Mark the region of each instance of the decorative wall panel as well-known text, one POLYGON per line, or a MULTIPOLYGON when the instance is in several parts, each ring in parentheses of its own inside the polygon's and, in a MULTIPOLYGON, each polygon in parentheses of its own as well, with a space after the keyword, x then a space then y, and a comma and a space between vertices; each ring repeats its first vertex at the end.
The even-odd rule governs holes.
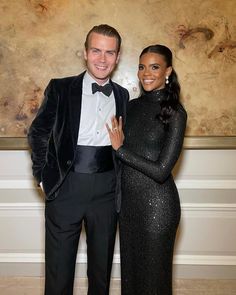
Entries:
POLYGON ((171 48, 174 54, 174 65, 182 85, 182 101, 188 112, 188 121, 187 136, 236 136, 236 102, 235 98, 236 90, 235 76, 236 70, 236 4, 234 0, 208 0, 204 1, 196 0, 169 1, 159 0, 115 1, 91 0, 0 0, 0 7, 0 137, 25 137, 29 125, 36 113, 41 102, 44 89, 51 78, 75 75, 84 70, 83 51, 84 40, 87 32, 92 26, 102 23, 107 23, 117 28, 123 38, 122 57, 113 79, 128 88, 132 98, 138 96, 138 82, 136 76, 139 52, 147 45, 157 43, 165 44, 171 48))

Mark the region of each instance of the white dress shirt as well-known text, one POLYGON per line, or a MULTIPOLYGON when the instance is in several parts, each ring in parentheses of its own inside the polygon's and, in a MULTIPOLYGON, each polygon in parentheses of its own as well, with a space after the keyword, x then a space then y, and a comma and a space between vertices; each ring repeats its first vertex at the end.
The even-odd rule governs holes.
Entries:
MULTIPOLYGON (((109 97, 100 92, 92 93, 92 83, 96 82, 89 74, 87 71, 84 76, 82 90, 82 95, 81 114, 79 132, 78 140, 77 145, 98 146, 106 146, 111 144, 108 133, 105 124, 108 123, 110 127, 111 117, 116 114, 115 99, 113 91, 109 97)), ((104 85, 110 82, 108 81, 104 85)))

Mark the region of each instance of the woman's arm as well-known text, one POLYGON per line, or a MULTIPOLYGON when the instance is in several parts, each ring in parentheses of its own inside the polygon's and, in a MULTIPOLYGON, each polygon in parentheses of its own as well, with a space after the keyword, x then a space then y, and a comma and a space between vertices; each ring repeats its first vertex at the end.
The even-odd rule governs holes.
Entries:
POLYGON ((166 134, 166 139, 158 159, 155 161, 148 160, 143 157, 132 152, 124 146, 119 147, 116 152, 117 157, 121 160, 127 165, 141 172, 147 176, 160 183, 164 182, 169 176, 174 166, 178 159, 181 152, 183 143, 186 125, 187 115, 185 111, 181 107, 175 114, 171 120, 169 124, 169 128, 166 134))

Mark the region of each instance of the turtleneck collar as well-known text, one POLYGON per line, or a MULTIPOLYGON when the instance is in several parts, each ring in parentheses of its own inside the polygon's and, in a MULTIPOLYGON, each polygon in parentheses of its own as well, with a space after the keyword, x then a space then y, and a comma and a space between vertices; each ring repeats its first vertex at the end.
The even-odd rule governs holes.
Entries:
POLYGON ((164 88, 162 89, 156 90, 148 92, 144 92, 143 97, 148 100, 154 102, 161 102, 167 94, 167 92, 166 88, 164 88))

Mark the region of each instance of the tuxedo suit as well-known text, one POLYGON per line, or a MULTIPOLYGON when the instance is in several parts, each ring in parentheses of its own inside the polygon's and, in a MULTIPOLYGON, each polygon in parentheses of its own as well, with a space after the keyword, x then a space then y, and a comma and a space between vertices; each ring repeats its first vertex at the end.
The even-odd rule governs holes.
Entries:
MULTIPOLYGON (((33 174, 38 183, 42 183, 46 198, 46 207, 45 211, 46 223, 46 290, 46 295, 72 294, 75 261, 79 237, 81 229, 81 220, 84 219, 88 243, 93 259, 88 258, 90 265, 88 269, 88 276, 91 287, 88 294, 108 294, 111 263, 113 252, 116 221, 116 215, 109 216, 111 208, 115 207, 118 212, 120 208, 120 167, 113 153, 114 170, 91 176, 76 174, 72 172, 76 154, 81 114, 82 90, 84 72, 78 76, 56 79, 52 79, 46 88, 43 102, 29 130, 28 137, 32 152, 33 174), (99 233, 96 238, 90 233, 94 231, 89 229, 90 224, 97 224, 95 220, 91 219, 91 212, 95 212, 93 216, 104 215, 111 221, 112 237, 108 242, 109 246, 109 262, 102 262, 107 264, 106 277, 106 283, 99 277, 101 272, 104 272, 103 268, 94 271, 95 265, 101 262, 92 262, 99 254, 94 254, 96 248, 105 248, 98 243, 99 233), (109 205, 104 205, 104 211, 99 211, 100 206, 99 191, 108 196, 109 205), (88 190, 92 186, 97 190, 96 196, 92 195, 88 197, 88 190), (109 178, 113 186, 109 189, 115 193, 107 193, 105 186, 109 185, 109 178), (59 259, 64 259, 65 263, 58 264, 59 259), (68 272, 67 282, 62 283, 68 272), (64 240, 70 240, 64 247, 64 240), (74 229, 74 224, 78 224, 78 228, 74 229), (87 198, 91 198, 92 206, 87 198), (50 268, 47 272, 47 262, 50 268), (68 256, 69 251, 74 253, 68 256), (80 201, 78 201, 77 195, 79 195, 80 201), (58 250, 59 246, 64 249, 58 250), (73 186, 74 191, 70 192, 73 186), (71 233, 66 235, 66 231, 71 233), (70 238, 75 235, 75 239, 70 238), (53 268, 53 264, 58 265, 53 268), (104 183, 103 187, 99 186, 104 183)), ((129 98, 128 91, 114 82, 110 81, 114 93, 117 117, 121 116, 125 122, 126 106, 129 98)), ((102 224, 99 230, 103 232, 106 224, 102 224)), ((107 231, 109 235, 111 230, 109 227, 107 231)))

